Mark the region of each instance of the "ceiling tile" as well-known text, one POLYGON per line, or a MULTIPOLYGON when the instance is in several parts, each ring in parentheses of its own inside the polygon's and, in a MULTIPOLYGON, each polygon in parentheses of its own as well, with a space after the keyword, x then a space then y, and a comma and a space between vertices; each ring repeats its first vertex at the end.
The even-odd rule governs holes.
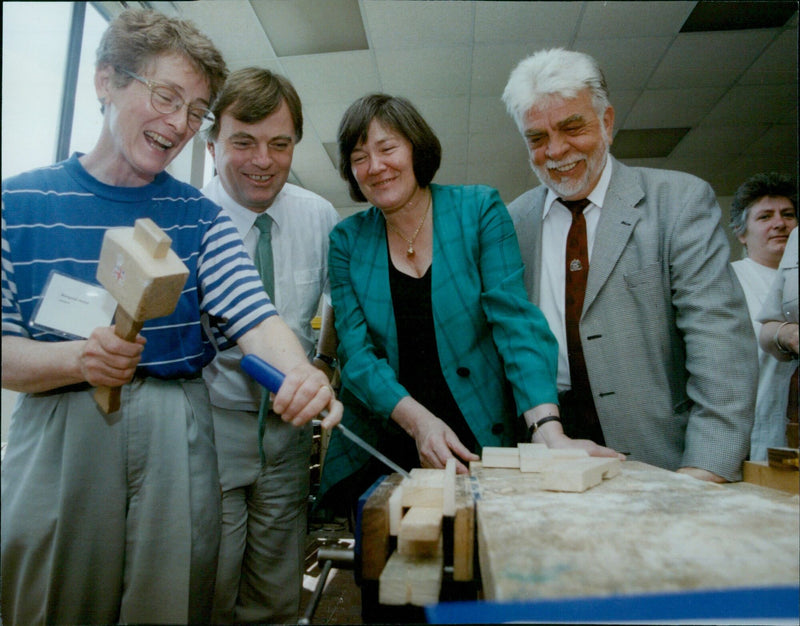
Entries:
POLYGON ((510 134, 511 133, 522 141, 515 122, 507 112, 505 106, 498 95, 493 97, 472 97, 470 103, 470 133, 485 132, 510 134))
POLYGON ((303 108, 305 123, 309 123, 313 125, 321 141, 328 142, 335 142, 336 140, 339 124, 344 114, 353 101, 351 100, 336 102, 328 102, 318 103, 311 101, 307 103, 304 99, 303 104, 303 108))
POLYGON ((304 103, 326 103, 344 101, 351 102, 363 95, 371 92, 380 91, 380 81, 372 54, 368 50, 296 57, 289 57, 281 59, 282 64, 304 103))
POLYGON ((250 65, 260 65, 276 57, 269 41, 248 0, 227 0, 223 3, 217 2, 174 2, 184 17, 195 22, 220 50, 229 66, 238 68, 250 65))
POLYGON ((743 152, 747 155, 759 155, 772 154, 787 158, 786 169, 793 171, 797 169, 797 147, 798 129, 797 124, 779 124, 771 127, 755 141, 747 145, 743 152))
POLYGON ((611 92, 624 89, 643 89, 673 40, 667 37, 649 37, 645 38, 607 39, 599 40, 579 39, 575 44, 574 49, 588 54, 595 58, 602 69, 611 92), (632 63, 633 58, 636 62, 632 63))
POLYGON ((740 153, 759 139, 767 131, 767 126, 763 125, 737 126, 707 126, 701 125, 691 130, 683 139, 672 153, 676 158, 680 158, 718 154, 736 155, 740 153))
POLYGON ((511 72, 516 67, 518 63, 538 50, 566 46, 568 41, 548 40, 533 41, 504 44, 476 44, 473 49, 471 83, 471 91, 472 95, 501 97, 511 72))
POLYGON ((738 86, 730 90, 710 112, 707 119, 708 123, 717 125, 760 124, 776 123, 781 124, 792 124, 797 122, 797 84, 790 85, 738 86))
POLYGON ((670 2, 643 2, 639 0, 626 2, 587 2, 578 36, 580 38, 603 39, 625 39, 632 36, 641 37, 652 37, 677 34, 696 3, 680 1, 670 2))
POLYGON ((723 93, 722 88, 689 88, 685 89, 670 89, 648 90, 642 93, 641 97, 637 100, 625 121, 625 128, 656 128, 665 127, 694 126, 704 119, 711 108, 719 100, 723 93))
POLYGON ((625 90, 619 91, 615 90, 610 92, 610 100, 615 112, 615 119, 614 124, 616 129, 628 128, 627 119, 634 105, 637 101, 641 94, 641 90, 625 90))
POLYGON ((524 192, 541 184, 526 163, 511 163, 507 161, 487 159, 480 163, 469 163, 467 171, 467 184, 482 184, 490 186, 498 190, 504 203, 507 205, 524 192))
POLYGON ((474 38, 476 43, 502 43, 558 40, 569 41, 573 39, 584 2, 475 2, 475 29, 474 38))
POLYGON ((449 166, 462 165, 466 164, 468 160, 468 155, 469 137, 465 134, 450 134, 440 139, 442 146, 442 163, 449 166))
POLYGON ((436 184, 451 184, 456 185, 464 184, 467 180, 467 165, 466 161, 461 161, 449 160, 445 158, 442 163, 433 180, 436 184))
POLYGON ((413 101, 415 94, 427 97, 468 95, 471 57, 471 48, 466 46, 457 47, 415 48, 403 50, 377 50, 375 55, 383 91, 390 94, 406 96, 413 101))
POLYGON ((474 133, 470 135, 469 152, 469 161, 470 165, 481 164, 498 159, 507 162, 513 163, 516 170, 524 171, 529 169, 528 152, 524 140, 517 132, 512 133, 474 133))
POLYGON ((412 102, 426 121, 432 128, 438 137, 454 134, 467 134, 469 126, 469 111, 470 101, 467 96, 443 97, 431 98, 419 96, 414 98, 412 102))
POLYGON ((731 84, 747 69, 772 40, 776 36, 776 32, 771 30, 758 30, 705 33, 685 33, 678 36, 652 77, 648 87, 654 89, 684 88, 718 86, 731 84))
POLYGON ((421 1, 388 2, 384 0, 365 0, 362 4, 364 11, 364 20, 369 32, 370 47, 375 50, 406 49, 422 46, 450 46, 467 45, 472 43, 473 11, 472 3, 457 1, 441 1, 437 2, 421 1))
POLYGON ((614 156, 619 159, 630 158, 651 158, 666 157, 671 154, 676 146, 689 130, 689 128, 651 128, 649 129, 621 130, 615 136, 611 151, 614 156))
POLYGON ((777 38, 776 37, 762 54, 750 67, 741 79, 740 84, 765 84, 796 83, 798 76, 798 61, 797 57, 798 43, 798 30, 794 28, 783 31, 777 38))

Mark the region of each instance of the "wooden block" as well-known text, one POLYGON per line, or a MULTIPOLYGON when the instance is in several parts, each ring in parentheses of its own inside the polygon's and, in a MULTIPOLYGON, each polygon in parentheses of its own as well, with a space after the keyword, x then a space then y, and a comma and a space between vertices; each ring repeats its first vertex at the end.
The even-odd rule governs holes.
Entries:
POLYGON ((390 496, 388 504, 389 510, 389 534, 393 536, 399 536, 400 524, 402 517, 402 498, 404 489, 402 483, 396 487, 390 496))
POLYGON ((421 468, 413 468, 410 473, 411 478, 404 479, 402 505, 403 507, 424 506, 442 508, 443 497, 444 470, 421 468))
POLYGON ((778 469, 793 471, 800 469, 800 450, 794 448, 784 447, 773 447, 767 449, 768 462, 769 466, 778 469))
POLYGON ((164 316, 173 312, 189 273, 188 269, 168 245, 163 257, 153 257, 151 252, 159 254, 163 251, 163 241, 153 243, 146 248, 142 243, 152 241, 151 229, 159 229, 150 219, 137 220, 134 228, 113 228, 106 231, 103 241, 96 276, 98 280, 114 297, 119 305, 134 320, 141 321, 164 316))
POLYGON ((147 252, 152 258, 159 259, 166 257, 170 248, 172 241, 170 237, 163 231, 149 218, 143 218, 136 221, 133 234, 134 240, 138 242, 147 252))
POLYGON ((400 523, 400 529, 399 538, 408 541, 437 541, 441 535, 442 521, 442 511, 441 507, 412 506, 403 517, 400 523))
POLYGON ((449 458, 446 465, 443 483, 443 498, 442 509, 443 515, 450 517, 455 516, 456 504, 455 484, 456 478, 456 462, 454 458, 449 458))
POLYGON ((394 490, 400 483, 403 477, 398 474, 391 474, 385 478, 383 482, 377 486, 364 505, 361 516, 362 562, 362 577, 366 580, 378 580, 381 573, 389 556, 389 500, 394 490))
POLYGON ((566 459, 573 459, 588 458, 589 455, 587 451, 580 449, 550 449, 544 444, 527 443, 527 444, 522 443, 518 445, 520 461, 520 471, 525 472, 529 472, 540 473, 545 471, 551 463, 566 459))
POLYGON ((482 458, 481 460, 483 467, 504 468, 519 468, 520 464, 519 450, 515 447, 484 447, 482 453, 482 458))
POLYGON ((443 553, 442 536, 440 535, 436 540, 432 541, 409 540, 401 537, 398 540, 397 549, 400 554, 407 556, 424 557, 437 556, 441 556, 443 553))
POLYGON ((417 606, 422 606, 438 603, 442 579, 442 555, 427 557, 415 557, 403 555, 396 550, 388 561, 380 577, 379 586, 379 603, 386 605, 398 605, 411 604, 417 606))
POLYGON ((456 510, 454 522, 453 569, 453 580, 458 581, 472 581, 474 576, 475 511, 473 494, 469 475, 457 475, 456 480, 456 510))
POLYGON ((601 458, 565 460, 551 463, 550 467, 543 473, 543 488, 552 491, 584 492, 588 489, 602 482, 604 478, 612 478, 620 473, 620 463, 619 459, 601 458))
POLYGON ((749 483, 780 490, 790 493, 797 494, 800 492, 800 472, 783 470, 770 467, 768 462, 745 461, 743 464, 743 480, 749 483))

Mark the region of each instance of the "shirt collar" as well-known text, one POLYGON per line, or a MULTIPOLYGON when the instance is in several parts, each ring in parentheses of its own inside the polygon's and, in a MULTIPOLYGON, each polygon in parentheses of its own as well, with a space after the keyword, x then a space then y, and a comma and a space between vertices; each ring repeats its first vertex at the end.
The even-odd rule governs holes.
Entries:
MULTIPOLYGON (((244 236, 250 229, 254 227, 255 221, 259 214, 236 202, 226 191, 218 174, 209 182, 209 187, 213 185, 217 187, 217 196, 220 200, 219 204, 225 208, 242 236, 244 236)), ((270 216, 276 224, 279 229, 286 213, 283 201, 285 187, 284 187, 267 210, 270 216)))
MULTIPOLYGON (((603 204, 610 182, 612 170, 612 161, 610 154, 607 155, 605 164, 599 180, 587 197, 592 205, 602 209, 603 204)), ((543 219, 547 216, 554 202, 559 199, 559 195, 555 193, 552 189, 548 188, 544 204, 543 219)))

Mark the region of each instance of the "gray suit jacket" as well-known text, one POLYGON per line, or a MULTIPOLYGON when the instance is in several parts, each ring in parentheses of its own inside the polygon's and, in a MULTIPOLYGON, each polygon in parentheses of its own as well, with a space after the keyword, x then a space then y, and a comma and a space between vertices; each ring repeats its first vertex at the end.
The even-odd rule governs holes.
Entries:
MULTIPOLYGON (((743 293, 729 266, 729 246, 720 225, 721 212, 710 185, 695 177, 672 171, 628 167, 614 160, 612 175, 596 233, 580 327, 583 348, 594 399, 607 444, 637 460, 673 470, 686 466, 703 468, 730 480, 740 480, 742 462, 748 454, 758 377, 757 348, 743 293)), ((508 207, 514 221, 526 270, 524 279, 530 299, 539 305, 542 210, 548 188, 542 185, 521 195, 508 207)))

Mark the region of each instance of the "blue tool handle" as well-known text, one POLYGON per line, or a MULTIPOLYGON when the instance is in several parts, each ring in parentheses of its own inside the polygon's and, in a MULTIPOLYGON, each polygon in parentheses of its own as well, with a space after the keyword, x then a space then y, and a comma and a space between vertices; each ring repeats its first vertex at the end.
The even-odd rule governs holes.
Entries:
POLYGON ((273 393, 277 393, 285 378, 284 374, 274 367, 259 357, 253 354, 247 354, 241 360, 241 366, 244 371, 260 384, 273 393))

